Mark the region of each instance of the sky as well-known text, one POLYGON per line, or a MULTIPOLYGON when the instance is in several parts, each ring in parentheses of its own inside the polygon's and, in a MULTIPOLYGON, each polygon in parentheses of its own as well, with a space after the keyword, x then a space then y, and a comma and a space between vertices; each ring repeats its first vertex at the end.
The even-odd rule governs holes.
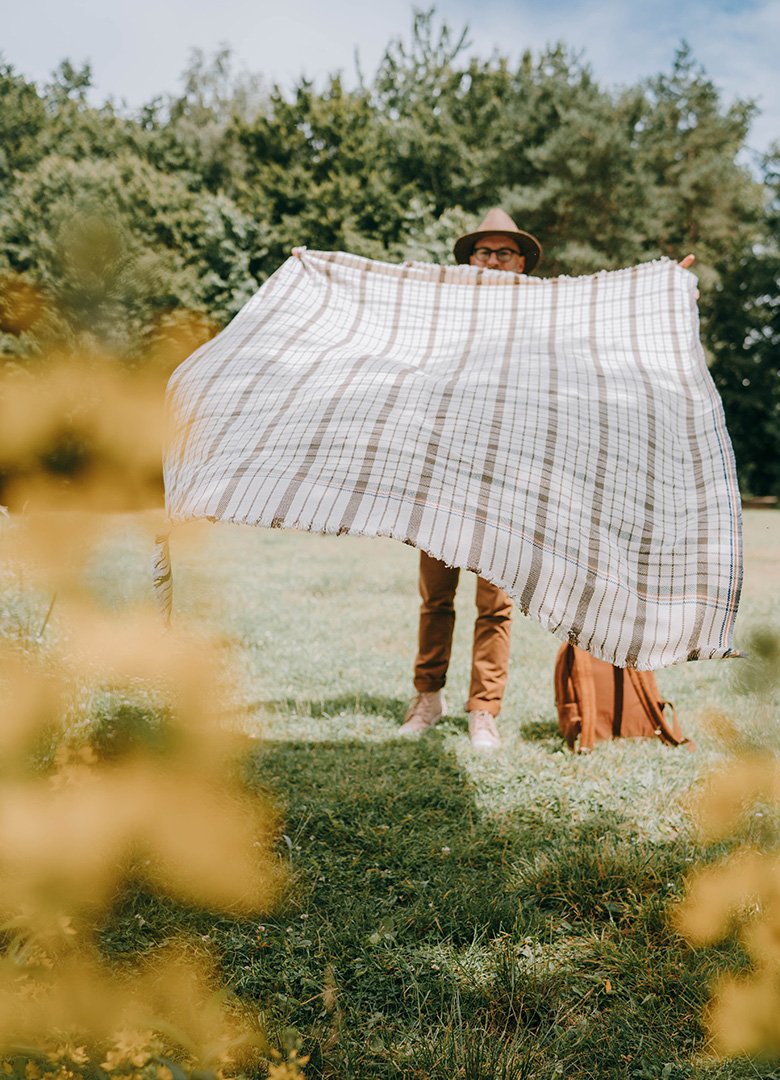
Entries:
MULTIPOLYGON (((365 75, 370 77, 391 38, 410 39, 413 5, 407 0, 33 0, 0 0, 0 56, 27 77, 43 82, 62 59, 92 63, 96 102, 110 96, 135 108, 159 94, 176 92, 193 47, 211 54, 222 44, 232 47, 236 67, 289 87, 302 74, 320 80, 329 73, 340 69, 350 82, 354 76, 356 51, 365 75)), ((479 0, 438 0, 436 14, 458 30, 469 25, 470 53, 486 58, 496 50, 515 60, 527 47, 535 51, 560 40, 582 53, 602 85, 621 86, 670 69, 675 49, 684 38, 728 103, 738 97, 756 98, 762 112, 753 125, 748 147, 761 153, 780 135, 780 84, 776 60, 780 38, 780 0, 479 0)), ((428 7, 426 0, 418 0, 417 7, 428 7)))

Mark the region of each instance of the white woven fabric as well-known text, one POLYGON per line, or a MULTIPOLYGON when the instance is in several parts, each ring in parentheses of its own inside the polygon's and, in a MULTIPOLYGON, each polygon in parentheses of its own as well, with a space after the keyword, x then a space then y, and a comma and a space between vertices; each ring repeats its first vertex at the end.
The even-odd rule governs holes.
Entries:
MULTIPOLYGON (((166 507, 172 523, 198 518, 323 532, 392 537, 423 549, 448 564, 473 570, 499 585, 553 633, 623 667, 658 668, 681 660, 729 655, 741 578, 741 518, 733 457, 720 403, 699 345, 694 276, 668 260, 577 278, 542 279, 464 266, 388 265, 348 254, 297 250, 224 330, 180 366, 170 380, 171 436, 165 460, 166 507)), ((162 546, 156 574, 169 600, 169 568, 162 546)))

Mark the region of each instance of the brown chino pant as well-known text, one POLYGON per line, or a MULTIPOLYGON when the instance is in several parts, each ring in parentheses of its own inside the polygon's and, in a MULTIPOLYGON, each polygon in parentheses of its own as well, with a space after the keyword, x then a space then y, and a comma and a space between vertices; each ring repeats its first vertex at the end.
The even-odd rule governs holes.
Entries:
MULTIPOLYGON (((450 659, 455 619, 454 600, 460 573, 459 569, 449 567, 421 550, 419 586, 421 598, 418 653, 415 661, 414 686, 419 693, 439 690, 444 686, 450 659)), ((496 717, 499 713, 507 678, 513 605, 509 596, 498 587, 477 576, 476 602, 477 610, 473 643, 471 680, 467 711, 484 710, 496 717)))

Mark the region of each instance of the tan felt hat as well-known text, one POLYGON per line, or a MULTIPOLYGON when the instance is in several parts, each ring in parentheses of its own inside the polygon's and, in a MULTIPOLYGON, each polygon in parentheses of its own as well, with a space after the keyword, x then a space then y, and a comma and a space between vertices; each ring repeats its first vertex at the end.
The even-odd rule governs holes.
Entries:
POLYGON ((539 241, 531 234, 518 229, 512 218, 502 208, 491 208, 477 230, 459 237, 452 248, 457 263, 464 264, 468 262, 475 246, 480 237, 488 235, 505 235, 514 239, 519 245, 526 259, 524 271, 529 274, 539 261, 542 253, 542 247, 539 241))

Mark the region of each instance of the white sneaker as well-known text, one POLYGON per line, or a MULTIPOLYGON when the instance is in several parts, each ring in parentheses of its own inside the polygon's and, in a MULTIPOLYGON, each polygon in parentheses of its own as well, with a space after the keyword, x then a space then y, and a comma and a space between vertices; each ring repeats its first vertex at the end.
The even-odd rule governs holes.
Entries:
POLYGON ((402 725, 399 730, 399 734, 403 736, 415 736, 420 735, 434 727, 441 717, 448 713, 442 690, 431 692, 418 693, 411 703, 407 711, 402 725))
POLYGON ((468 713, 469 727, 469 734, 472 746, 476 749, 484 751, 493 751, 499 749, 501 742, 499 733, 493 716, 485 710, 474 710, 468 713))

